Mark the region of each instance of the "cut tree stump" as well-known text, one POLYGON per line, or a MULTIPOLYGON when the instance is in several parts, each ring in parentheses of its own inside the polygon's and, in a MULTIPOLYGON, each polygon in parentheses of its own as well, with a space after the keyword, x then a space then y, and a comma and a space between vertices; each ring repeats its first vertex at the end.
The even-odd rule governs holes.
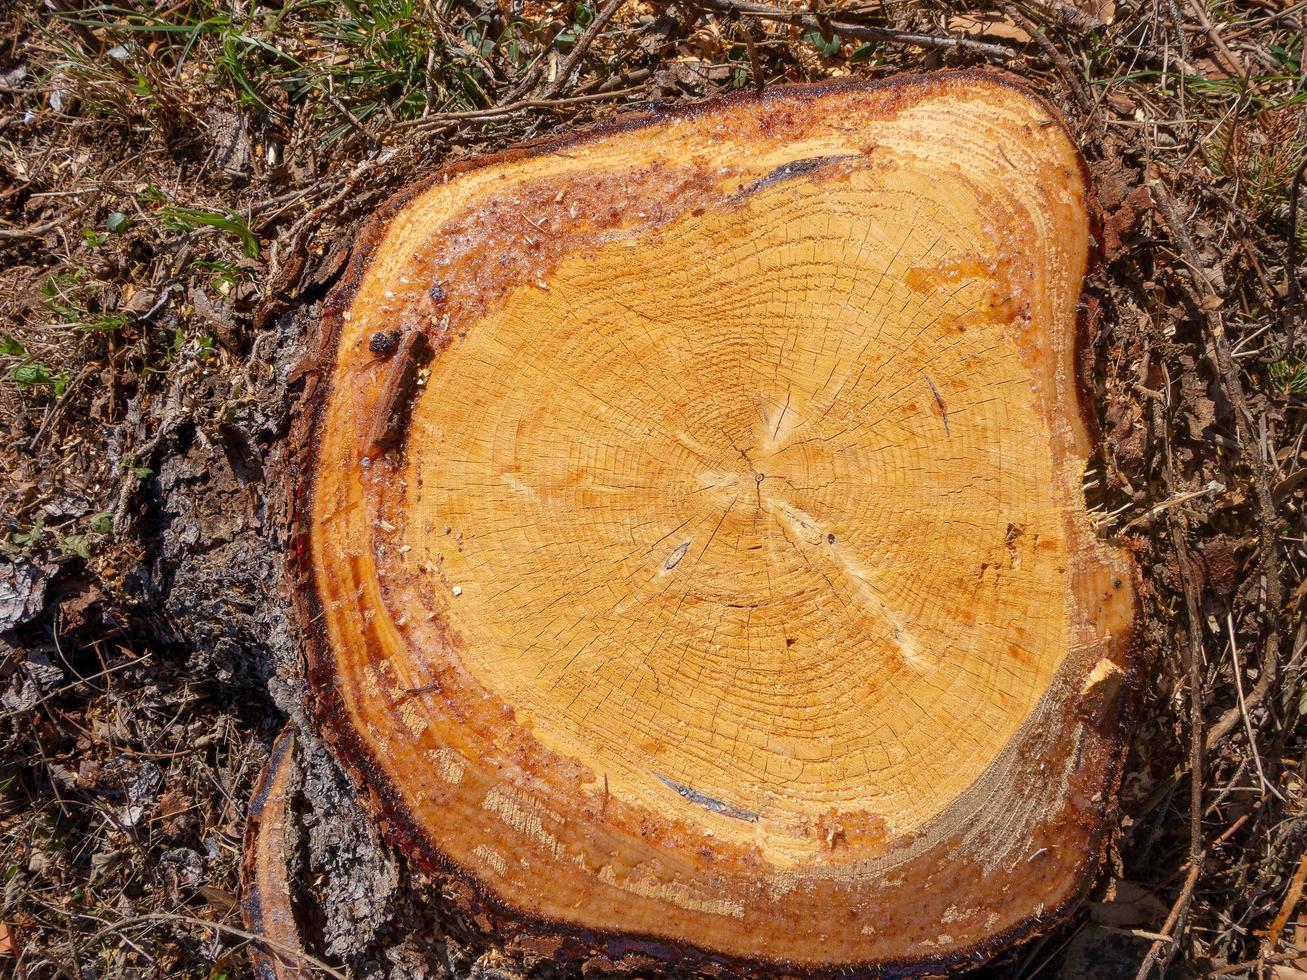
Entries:
POLYGON ((447 900, 560 960, 638 955, 692 967, 937 969, 977 962, 1053 921, 1086 887, 1105 844, 1137 668, 1133 660, 1134 566, 1094 534, 1080 485, 1095 430, 1080 372, 1087 352, 1076 314, 1091 245, 1087 179, 1076 147, 1053 108, 1003 76, 968 71, 739 96, 454 166, 399 195, 362 235, 345 281, 327 305, 317 380, 303 428, 305 474, 296 505, 298 583, 318 732, 336 748, 394 841, 448 883, 447 900))

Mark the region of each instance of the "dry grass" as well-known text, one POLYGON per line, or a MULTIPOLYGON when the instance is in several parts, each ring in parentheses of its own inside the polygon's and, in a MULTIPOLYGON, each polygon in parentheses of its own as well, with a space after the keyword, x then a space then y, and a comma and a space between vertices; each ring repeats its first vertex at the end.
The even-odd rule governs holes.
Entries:
POLYGON ((271 3, 200 0, 112 5, 21 0, 0 17, 0 518, 0 721, 4 891, 0 967, 24 977, 235 976, 247 971, 240 934, 194 921, 234 925, 243 805, 276 716, 265 702, 229 685, 207 659, 149 627, 153 479, 178 417, 202 432, 227 424, 246 395, 237 383, 251 344, 290 300, 319 296, 354 225, 406 178, 449 160, 663 100, 689 100, 754 85, 988 63, 1018 73, 1063 105, 1083 143, 1105 207, 1105 266, 1091 297, 1100 322, 1096 377, 1106 444, 1088 479, 1103 528, 1139 554, 1154 659, 1121 798, 1123 821, 1095 901, 1068 925, 998 964, 996 976, 1133 976, 1135 972, 1292 978, 1307 970, 1304 906, 1304 547, 1307 201, 1293 202, 1307 156, 1307 90, 1302 53, 1307 4, 1285 0, 1039 0, 971 6, 926 0, 818 0, 767 15, 731 13, 735 0, 578 4, 331 0, 271 3), (906 44, 896 31, 968 41, 906 44))

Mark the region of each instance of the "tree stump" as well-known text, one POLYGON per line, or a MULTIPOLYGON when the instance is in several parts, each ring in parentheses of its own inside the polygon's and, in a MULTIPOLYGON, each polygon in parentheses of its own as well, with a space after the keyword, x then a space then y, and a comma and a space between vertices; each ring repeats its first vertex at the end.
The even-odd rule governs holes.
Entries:
POLYGON ((1094 535, 1080 484, 1094 442, 1077 309, 1091 248, 1087 178, 1074 143, 1052 107, 1001 75, 963 72, 743 95, 458 165, 400 194, 367 229, 324 317, 317 375, 301 430, 304 471, 294 521, 300 619, 308 643, 315 728, 345 763, 389 837, 450 885, 445 898, 558 961, 638 956, 691 967, 935 970, 977 961, 1047 925, 1083 892, 1104 846, 1133 685, 1133 564, 1094 535))

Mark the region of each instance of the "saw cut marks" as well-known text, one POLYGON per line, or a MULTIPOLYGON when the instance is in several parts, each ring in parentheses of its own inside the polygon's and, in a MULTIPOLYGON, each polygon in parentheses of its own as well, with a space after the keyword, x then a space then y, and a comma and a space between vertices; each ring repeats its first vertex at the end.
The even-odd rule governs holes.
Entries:
POLYGON ((1079 484, 1092 447, 1079 390, 1077 309, 1089 248, 1087 186, 1077 151, 1050 107, 999 76, 958 72, 878 84, 771 90, 459 166, 402 195, 365 235, 325 320, 325 374, 313 396, 301 514, 304 617, 314 632, 313 683, 342 752, 431 864, 468 878, 492 913, 569 940, 572 956, 623 948, 693 965, 710 956, 811 967, 974 961, 1035 928, 1074 899, 1094 869, 1123 741, 1121 699, 1131 691, 1132 565, 1093 535, 1079 484))

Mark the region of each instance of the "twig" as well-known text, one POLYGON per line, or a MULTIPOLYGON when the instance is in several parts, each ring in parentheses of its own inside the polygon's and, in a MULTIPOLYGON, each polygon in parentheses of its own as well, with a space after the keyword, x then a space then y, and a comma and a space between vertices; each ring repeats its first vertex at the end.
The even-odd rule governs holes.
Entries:
MULTIPOLYGON (((1191 900, 1200 872, 1200 865, 1191 864, 1185 883, 1164 924, 1159 933, 1168 938, 1155 941, 1136 975, 1135 980, 1146 980, 1163 947, 1169 943, 1174 947, 1177 940, 1178 928, 1191 900)), ((1165 974, 1165 964, 1160 972, 1165 974)))
POLYGON ((1120 535, 1140 524, 1149 520, 1168 509, 1198 497, 1224 492, 1225 488, 1219 483, 1214 480, 1197 490, 1176 494, 1157 504, 1127 523, 1116 533, 1120 535))
POLYGON ((1226 63, 1225 67, 1241 77, 1246 83, 1249 76, 1248 69, 1234 55, 1221 37, 1218 29, 1214 27, 1204 8, 1202 3, 1194 0, 1187 0, 1186 5, 1196 18, 1206 35, 1216 48, 1219 54, 1226 63))
POLYGON ((645 91, 644 85, 630 88, 555 99, 525 99, 485 109, 460 111, 435 114, 422 118, 398 121, 392 128, 397 130, 410 129, 422 131, 440 128, 460 121, 480 121, 498 118, 531 109, 555 109, 571 105, 619 99, 645 91))
POLYGON ((151 657, 147 655, 122 663, 107 667, 96 673, 78 678, 74 681, 45 693, 28 708, 22 709, 6 709, 0 713, 0 719, 16 718, 43 705, 55 697, 105 676, 125 669, 146 661, 151 657))
POLYGON ((35 434, 29 441, 27 447, 29 451, 34 451, 37 447, 46 433, 66 412, 71 403, 71 395, 75 392, 92 369, 90 365, 84 365, 74 379, 67 385, 62 394, 54 404, 47 412, 40 426, 35 434))
POLYGON ((64 219, 62 215, 44 224, 26 228, 12 229, 0 229, 0 240, 21 240, 39 237, 60 226, 64 219))
MULTIPOLYGON (((1014 52, 1000 46, 962 37, 934 35, 886 28, 870 27, 838 21, 826 21, 831 30, 848 37, 864 40, 911 44, 926 48, 964 50, 1003 60, 1014 57, 1014 52)), ((823 27, 822 19, 806 12, 781 9, 764 4, 738 0, 685 0, 692 6, 728 14, 745 14, 795 25, 811 30, 821 31, 823 27)))
POLYGON ((591 23, 577 40, 567 58, 557 72, 553 80, 546 85, 542 93, 542 98, 551 98, 555 96, 582 60, 592 43, 627 0, 609 0, 596 15, 591 23))
POLYGON ((1230 975, 1240 973, 1250 976, 1259 976, 1263 975, 1260 971, 1266 966, 1271 964, 1290 961, 1301 956, 1300 952, 1292 951, 1271 956, 1258 957, 1257 959, 1237 963, 1211 970, 1207 975, 1213 977, 1230 975))
MULTIPOLYGON (((1189 856, 1190 873, 1168 920, 1160 932, 1171 937, 1167 942, 1155 941, 1141 965, 1135 980, 1146 980, 1164 947, 1168 950, 1157 971, 1163 976, 1179 944, 1180 932, 1177 926, 1190 900, 1205 859, 1202 831, 1202 787, 1204 760, 1202 670, 1202 640, 1200 607, 1192 569, 1192 561, 1186 538, 1187 524, 1182 511, 1167 509, 1167 521, 1179 570, 1186 607, 1188 646, 1186 660, 1190 708, 1190 833, 1189 856)), ((1153 423, 1163 437, 1163 478, 1169 492, 1174 493, 1175 473, 1168 427, 1159 402, 1153 401, 1153 423)), ((1169 395, 1171 384, 1168 375, 1164 389, 1169 395)))
POLYGON ((1292 913, 1302 897, 1304 886, 1307 881, 1307 855, 1304 855, 1298 865, 1277 916, 1268 929, 1266 935, 1273 945, 1278 943, 1280 935, 1287 924, 1292 913))
POLYGON ((1245 728, 1249 741, 1249 747, 1260 782, 1263 788, 1283 801, 1283 797, 1273 785, 1266 779, 1251 722, 1248 714, 1241 675, 1242 669, 1239 660, 1232 613, 1227 611, 1227 626, 1237 699, 1245 728))

